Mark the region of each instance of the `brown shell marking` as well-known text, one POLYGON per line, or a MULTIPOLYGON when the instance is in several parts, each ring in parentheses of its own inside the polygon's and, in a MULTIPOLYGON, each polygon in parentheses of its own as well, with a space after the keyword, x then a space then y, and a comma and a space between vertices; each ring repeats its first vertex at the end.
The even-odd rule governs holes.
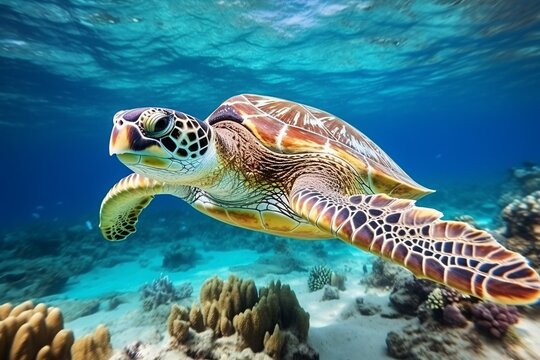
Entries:
POLYGON ((522 256, 505 248, 486 232, 474 229, 466 223, 440 220, 441 214, 436 210, 414 206, 414 201, 391 198, 384 194, 370 195, 355 195, 338 204, 323 200, 329 198, 315 188, 305 184, 294 191, 291 198, 291 207, 321 229, 331 232, 341 239, 362 249, 396 262, 413 272, 416 276, 433 280, 447 285, 463 292, 483 299, 506 304, 534 304, 540 297, 540 277, 528 264, 527 260, 522 256))
POLYGON ((224 102, 218 109, 208 117, 208 121, 212 122, 212 118, 228 109, 234 111, 236 118, 241 118, 242 124, 248 128, 265 146, 277 152, 286 153, 295 153, 318 152, 330 154, 345 160, 355 168, 368 188, 365 192, 374 193, 383 192, 396 197, 411 198, 416 199, 432 191, 418 184, 413 180, 383 151, 365 135, 336 116, 315 108, 285 100, 264 96, 244 94, 233 97, 224 102))

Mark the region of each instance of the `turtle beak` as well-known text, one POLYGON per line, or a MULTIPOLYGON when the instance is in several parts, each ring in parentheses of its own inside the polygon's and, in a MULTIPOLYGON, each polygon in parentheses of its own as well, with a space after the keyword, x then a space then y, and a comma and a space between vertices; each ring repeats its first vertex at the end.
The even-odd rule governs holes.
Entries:
POLYGON ((122 111, 116 114, 113 121, 114 123, 110 138, 109 149, 110 156, 117 155, 122 162, 131 158, 139 158, 140 155, 158 158, 170 158, 169 154, 162 150, 161 145, 157 140, 145 137, 141 132, 135 122, 126 120, 123 116, 126 112, 122 111))
POLYGON ((110 139, 109 146, 109 152, 110 156, 125 153, 130 151, 130 132, 127 125, 115 123, 113 127, 110 139))

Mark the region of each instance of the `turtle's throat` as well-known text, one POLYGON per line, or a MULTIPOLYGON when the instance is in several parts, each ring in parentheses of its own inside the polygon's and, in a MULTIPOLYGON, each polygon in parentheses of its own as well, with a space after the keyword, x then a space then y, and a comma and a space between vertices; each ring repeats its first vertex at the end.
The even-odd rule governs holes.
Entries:
POLYGON ((244 172, 231 165, 234 163, 245 160, 245 155, 239 151, 237 135, 219 128, 220 132, 213 129, 214 133, 211 149, 209 152, 211 152, 214 160, 212 166, 207 166, 202 172, 205 174, 198 187, 216 199, 220 199, 226 201, 232 201, 245 198, 246 194, 250 189, 246 187, 246 178, 244 172))
MULTIPOLYGON (((187 176, 186 181, 189 176, 188 185, 194 186, 203 189, 211 188, 218 184, 223 176, 224 170, 224 164, 221 155, 218 151, 215 140, 215 135, 207 151, 200 160, 197 165, 193 170, 192 173, 187 176)), ((184 179, 180 180, 184 182, 184 179)))

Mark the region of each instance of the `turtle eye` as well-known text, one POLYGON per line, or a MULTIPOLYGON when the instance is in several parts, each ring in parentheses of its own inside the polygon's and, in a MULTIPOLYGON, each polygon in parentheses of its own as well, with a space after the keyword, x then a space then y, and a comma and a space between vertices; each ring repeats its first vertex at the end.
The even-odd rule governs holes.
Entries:
POLYGON ((166 135, 171 132, 174 126, 174 122, 171 115, 159 113, 155 113, 150 116, 146 117, 143 121, 143 125, 146 135, 153 138, 158 138, 162 137, 166 135))

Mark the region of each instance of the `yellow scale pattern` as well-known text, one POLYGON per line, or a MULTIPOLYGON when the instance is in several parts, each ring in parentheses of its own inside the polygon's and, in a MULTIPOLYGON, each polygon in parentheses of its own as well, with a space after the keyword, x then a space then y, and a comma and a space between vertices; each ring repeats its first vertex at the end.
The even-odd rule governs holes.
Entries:
POLYGON ((220 221, 247 229, 270 233, 276 235, 302 239, 326 239, 333 238, 333 235, 313 225, 306 221, 296 220, 288 216, 276 211, 266 210, 260 210, 249 208, 230 208, 211 202, 206 199, 197 201, 191 205, 199 211, 220 221))

